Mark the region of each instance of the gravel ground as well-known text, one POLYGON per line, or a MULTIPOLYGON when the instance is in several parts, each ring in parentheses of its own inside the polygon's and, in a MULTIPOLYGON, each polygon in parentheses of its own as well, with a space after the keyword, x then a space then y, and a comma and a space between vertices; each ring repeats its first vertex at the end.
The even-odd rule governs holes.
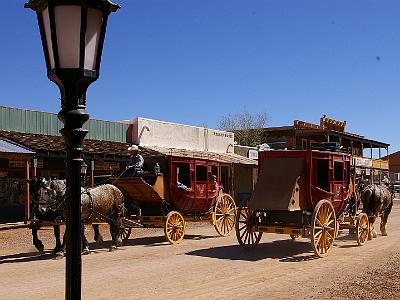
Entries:
POLYGON ((390 254, 377 264, 370 267, 361 269, 359 276, 350 275, 341 276, 335 279, 331 287, 327 287, 327 289, 322 289, 318 291, 317 296, 311 296, 315 299, 396 299, 400 299, 400 252, 395 252, 390 254))

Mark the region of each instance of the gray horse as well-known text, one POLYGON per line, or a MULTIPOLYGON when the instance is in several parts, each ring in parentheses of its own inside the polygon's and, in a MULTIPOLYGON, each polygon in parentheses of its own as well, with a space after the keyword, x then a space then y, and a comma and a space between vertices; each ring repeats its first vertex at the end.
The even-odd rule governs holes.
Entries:
POLYGON ((370 225, 369 235, 369 239, 376 238, 377 234, 375 230, 373 225, 377 217, 380 216, 381 218, 380 229, 382 236, 387 236, 387 231, 386 227, 387 221, 393 205, 393 201, 394 195, 392 190, 389 185, 388 181, 384 181, 384 183, 380 185, 374 184, 367 185, 364 189, 361 196, 361 200, 363 205, 363 210, 367 215, 369 219, 370 225))
MULTIPOLYGON (((82 236, 82 247, 84 252, 88 252, 88 243, 84 233, 84 223, 105 222, 110 225, 110 231, 112 239, 112 245, 111 250, 115 249, 123 243, 119 235, 122 224, 122 218, 125 210, 123 203, 124 201, 122 192, 118 188, 113 185, 105 184, 89 190, 83 191, 81 198, 82 236)), ((40 183, 36 189, 36 198, 39 199, 38 203, 37 210, 43 213, 54 212, 61 217, 64 221, 66 217, 66 205, 65 200, 66 184, 64 180, 54 180, 47 182, 42 179, 37 181, 40 183)), ((102 241, 101 235, 99 233, 98 226, 94 225, 95 239, 98 243, 102 241)), ((64 242, 61 248, 62 253, 64 250, 64 242)))

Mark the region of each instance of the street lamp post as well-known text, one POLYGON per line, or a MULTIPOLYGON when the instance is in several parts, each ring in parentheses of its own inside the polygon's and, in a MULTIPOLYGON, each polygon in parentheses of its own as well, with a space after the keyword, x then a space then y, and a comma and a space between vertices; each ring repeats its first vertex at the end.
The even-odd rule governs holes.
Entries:
POLYGON ((57 116, 64 125, 61 131, 65 141, 67 154, 66 167, 66 201, 67 205, 66 228, 66 286, 65 299, 81 299, 81 201, 81 167, 84 162, 82 158, 83 140, 88 131, 81 127, 90 118, 86 110, 86 92, 89 85, 99 77, 100 64, 108 17, 111 12, 114 12, 120 7, 108 0, 31 0, 25 4, 25 8, 30 8, 36 12, 44 53, 48 78, 59 86, 61 97, 61 110, 57 116))

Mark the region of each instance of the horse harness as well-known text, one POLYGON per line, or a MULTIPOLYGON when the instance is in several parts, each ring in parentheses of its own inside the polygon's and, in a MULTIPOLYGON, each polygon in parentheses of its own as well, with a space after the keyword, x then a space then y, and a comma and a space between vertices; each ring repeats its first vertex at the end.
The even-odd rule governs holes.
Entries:
MULTIPOLYGON (((83 220, 90 220, 91 218, 94 213, 94 203, 93 198, 89 190, 87 190, 83 193, 87 195, 88 195, 89 201, 89 216, 85 219, 83 220)), ((82 204, 81 206, 81 211, 82 209, 82 204)))
MULTIPOLYGON (((110 221, 115 222, 115 220, 97 211, 95 211, 94 206, 94 202, 92 194, 91 195, 90 190, 86 190, 81 194, 85 194, 88 196, 89 200, 89 216, 81 221, 89 221, 94 216, 92 215, 96 215, 103 219, 105 221, 110 221)), ((81 212, 82 210, 82 205, 81 207, 81 212)), ((123 207, 123 204, 122 205, 123 207)))

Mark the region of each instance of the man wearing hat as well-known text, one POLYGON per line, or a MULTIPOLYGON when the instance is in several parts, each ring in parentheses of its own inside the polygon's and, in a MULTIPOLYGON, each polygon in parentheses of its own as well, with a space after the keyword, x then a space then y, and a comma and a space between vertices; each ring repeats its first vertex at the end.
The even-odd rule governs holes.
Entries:
POLYGON ((218 194, 220 190, 220 186, 217 181, 217 177, 216 175, 212 175, 211 177, 212 187, 212 192, 214 193, 216 192, 218 194))
POLYGON ((138 172, 139 173, 143 172, 144 159, 143 158, 138 152, 139 152, 139 147, 136 145, 132 145, 128 148, 128 152, 129 150, 131 154, 126 168, 127 172, 127 176, 136 176, 138 172))

